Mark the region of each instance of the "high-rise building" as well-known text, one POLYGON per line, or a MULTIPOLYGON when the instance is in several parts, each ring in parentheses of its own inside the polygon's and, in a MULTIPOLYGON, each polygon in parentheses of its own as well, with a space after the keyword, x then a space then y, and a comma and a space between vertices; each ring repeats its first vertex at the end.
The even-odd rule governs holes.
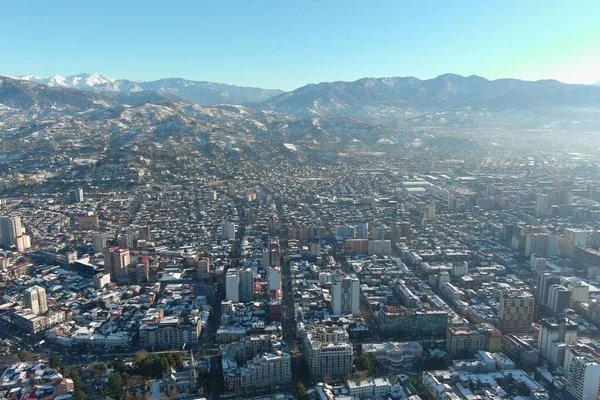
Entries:
POLYGON ((391 230, 391 241, 397 243, 401 242, 403 238, 406 239, 410 238, 411 230, 411 226, 409 222, 401 222, 392 225, 391 230))
POLYGON ((331 307, 334 315, 344 315, 349 314, 358 315, 360 312, 360 284, 359 280, 356 276, 344 275, 338 272, 332 276, 332 286, 331 307))
POLYGON ((552 255, 550 250, 551 248, 551 239, 550 235, 543 233, 535 233, 526 235, 525 240, 525 255, 528 256, 532 254, 538 254, 539 256, 546 257, 552 255))
POLYGON ((588 346, 577 344, 568 347, 566 352, 564 368, 567 373, 567 381, 566 392, 576 400, 596 400, 598 397, 600 378, 600 354, 588 346))
POLYGON ((377 240, 375 241, 384 240, 385 238, 385 227, 383 226, 373 226, 371 229, 371 236, 372 240, 377 240))
POLYGON ((111 278, 118 282, 126 282, 130 279, 129 266, 131 262, 131 258, 129 250, 117 247, 109 247, 104 252, 105 270, 110 273, 111 278))
POLYGON ((210 275, 210 261, 208 258, 204 258, 196 261, 198 276, 199 280, 205 280, 209 279, 210 275))
POLYGON ((107 246, 106 234, 102 233, 98 233, 93 236, 93 242, 94 250, 95 254, 102 253, 107 246))
POLYGON ((541 193, 537 193, 536 198, 536 214, 539 216, 545 216, 548 214, 548 210, 550 206, 550 200, 548 195, 546 194, 541 193))
POLYGON ((431 221, 435 220, 437 216, 436 209, 436 203, 429 203, 424 210, 423 214, 423 218, 427 220, 427 221, 431 221))
POLYGON ((254 299, 254 276, 252 268, 243 268, 239 270, 240 281, 239 288, 240 292, 239 297, 240 297, 240 301, 244 302, 253 301, 254 299))
POLYGON ((353 347, 350 343, 348 333, 343 328, 337 327, 313 326, 303 331, 302 336, 303 355, 308 363, 310 374, 313 379, 321 379, 325 376, 336 377, 344 377, 353 371, 353 347))
POLYGON ((381 256, 386 255, 392 255, 391 240, 367 240, 367 251, 369 255, 377 255, 381 256))
POLYGON ((460 208, 461 204, 460 199, 456 197, 453 195, 449 195, 448 200, 448 210, 452 212, 456 212, 460 211, 460 208))
POLYGON ((274 266, 279 266, 281 263, 281 254, 279 245, 279 241, 273 240, 269 242, 267 248, 263 252, 263 262, 262 260, 263 267, 274 266))
POLYGON ((522 292, 517 292, 507 291, 500 296, 499 327, 503 334, 514 333, 529 332, 532 327, 535 299, 530 293, 522 292))
POLYGON ((547 263, 547 259, 543 257, 541 257, 536 254, 531 254, 530 261, 530 265, 534 272, 545 272, 547 263))
POLYGON ((560 284, 560 278, 557 276, 550 273, 538 272, 536 279, 536 301, 541 305, 547 305, 548 303, 549 292, 548 289, 551 285, 556 284, 560 284))
POLYGON ((577 339, 577 333, 579 328, 577 324, 564 318, 560 319, 547 318, 541 320, 538 336, 538 347, 541 356, 549 361, 554 367, 562 367, 564 364, 566 350, 568 346, 576 343, 577 339))
POLYGON ((104 273, 100 273, 95 275, 94 278, 94 287, 97 289, 101 289, 105 287, 106 285, 110 283, 110 273, 106 272, 104 273))
POLYGON ((591 287, 580 279, 575 279, 568 282, 568 287, 571 292, 571 305, 578 303, 584 303, 588 301, 589 297, 589 288, 591 287))
POLYGON ((369 233, 369 225, 367 222, 363 222, 358 224, 357 229, 357 234, 356 238, 359 239, 368 239, 369 233))
POLYGON ((22 252, 23 251, 30 248, 31 247, 31 243, 30 236, 25 234, 16 238, 16 246, 17 250, 22 252))
POLYGON ((236 227, 234 223, 227 221, 223 221, 222 226, 222 238, 226 240, 235 239, 235 233, 236 227))
POLYGON ((149 264, 147 263, 141 262, 143 263, 138 263, 135 270, 136 274, 136 282, 140 284, 148 282, 150 269, 149 268, 149 264))
POLYGON ((281 272, 279 267, 270 267, 268 268, 267 269, 267 277, 269 284, 269 291, 276 291, 274 290, 280 291, 281 289, 282 284, 281 277, 281 272))
POLYGON ((335 236, 339 238, 348 239, 354 239, 356 235, 356 227, 354 226, 349 225, 345 225, 343 226, 336 226, 335 229, 335 236))
POLYGON ((254 300, 254 276, 252 268, 232 268, 227 271, 226 280, 226 291, 227 299, 236 302, 248 302, 254 300), (235 288, 237 285, 237 299, 235 296, 235 288))
POLYGON ((75 197, 75 201, 76 203, 80 203, 84 201, 84 192, 82 188, 78 188, 74 193, 75 197))
POLYGON ((548 291, 548 301, 547 305, 555 314, 562 313, 566 309, 570 307, 571 301, 571 291, 567 288, 559 284, 554 284, 549 286, 548 291))
POLYGON ((46 293, 45 289, 37 285, 27 288, 24 293, 24 301, 27 308, 31 309, 32 313, 37 315, 46 313, 48 311, 46 293))
POLYGON ((566 256, 571 257, 574 255, 574 251, 576 246, 585 246, 587 239, 587 232, 585 231, 567 228, 564 232, 564 245, 563 249, 566 256))
POLYGON ((239 293, 239 287, 240 279, 238 274, 234 272, 227 272, 225 279, 226 299, 236 303, 240 302, 239 293))
POLYGON ((17 239, 23 235, 23 229, 21 224, 21 220, 20 216, 2 216, 0 219, 0 237, 1 241, 0 243, 1 247, 5 248, 9 248, 14 245, 17 246, 17 239))

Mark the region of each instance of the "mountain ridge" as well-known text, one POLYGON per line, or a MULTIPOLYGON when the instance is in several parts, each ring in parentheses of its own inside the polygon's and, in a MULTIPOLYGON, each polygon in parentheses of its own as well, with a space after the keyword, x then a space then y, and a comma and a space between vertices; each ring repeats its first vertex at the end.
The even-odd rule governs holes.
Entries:
POLYGON ((260 109, 270 109, 299 118, 352 116, 374 123, 392 125, 398 121, 424 114, 453 110, 478 110, 488 112, 502 112, 518 109, 530 112, 546 114, 551 109, 568 107, 582 109, 590 107, 600 111, 600 91, 598 87, 590 85, 571 85, 552 80, 526 81, 508 78, 490 80, 474 75, 466 77, 454 74, 444 74, 432 79, 422 80, 412 77, 364 78, 352 82, 340 81, 306 85, 295 90, 271 98, 257 105, 260 109))
POLYGON ((152 81, 137 81, 125 79, 117 79, 98 73, 81 73, 67 76, 56 75, 46 78, 30 75, 22 75, 12 79, 17 79, 39 83, 54 87, 74 88, 88 91, 103 92, 131 93, 152 90, 156 91, 161 90, 167 91, 176 96, 200 104, 209 105, 225 103, 240 104, 264 101, 273 96, 284 92, 278 89, 267 89, 224 84, 206 81, 197 81, 180 78, 164 78, 152 81))

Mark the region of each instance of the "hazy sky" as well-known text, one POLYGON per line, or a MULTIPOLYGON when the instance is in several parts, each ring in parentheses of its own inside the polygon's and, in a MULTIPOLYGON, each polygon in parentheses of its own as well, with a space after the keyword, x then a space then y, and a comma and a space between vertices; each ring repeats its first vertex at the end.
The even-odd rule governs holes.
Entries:
POLYGON ((308 83, 339 80, 354 80, 362 77, 409 76, 429 78, 449 72, 465 75, 475 74, 490 78, 510 77, 534 80, 552 78, 566 82, 585 83, 600 81, 600 0, 581 1, 535 0, 450 0, 428 1, 391 0, 333 0, 145 1, 124 0, 76 1, 32 1, 6 0, 0 5, 0 75, 33 74, 46 77, 53 74, 68 75, 83 72, 100 72, 114 77, 145 80, 176 76, 191 79, 273 88, 292 89, 308 83))

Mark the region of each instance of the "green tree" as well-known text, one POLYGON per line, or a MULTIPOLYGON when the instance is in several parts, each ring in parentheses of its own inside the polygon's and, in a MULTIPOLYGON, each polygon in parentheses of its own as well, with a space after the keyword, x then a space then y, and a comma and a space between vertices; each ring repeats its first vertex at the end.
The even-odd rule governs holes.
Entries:
POLYGON ((49 358, 49 364, 51 368, 55 370, 59 370, 61 367, 61 360, 59 356, 55 355, 51 355, 49 358))
POLYGON ((20 349, 17 353, 17 355, 20 361, 24 361, 26 357, 26 354, 24 350, 20 349))
POLYGON ((299 398, 302 400, 306 399, 308 396, 307 390, 305 386, 302 382, 298 381, 296 385, 296 390, 299 398))
POLYGON ((124 388, 124 384, 123 380, 121 376, 118 372, 114 371, 109 376, 108 383, 105 390, 105 395, 111 397, 115 398, 119 398, 123 394, 124 388))
POLYGON ((355 358, 354 363, 357 370, 362 371, 369 375, 374 374, 377 370, 377 361, 376 357, 372 355, 366 356, 360 356, 355 358))

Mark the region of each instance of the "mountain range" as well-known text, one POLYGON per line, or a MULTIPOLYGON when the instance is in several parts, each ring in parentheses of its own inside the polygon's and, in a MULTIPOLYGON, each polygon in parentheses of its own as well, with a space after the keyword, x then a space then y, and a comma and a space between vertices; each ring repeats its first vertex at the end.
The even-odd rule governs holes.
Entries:
POLYGON ((249 87, 243 87, 203 81, 195 81, 178 78, 167 78, 154 81, 135 81, 123 79, 117 79, 97 73, 83 73, 66 77, 55 75, 48 78, 42 78, 31 75, 22 75, 18 79, 40 83, 52 87, 74 88, 83 90, 103 92, 130 93, 145 91, 161 91, 195 103, 207 105, 227 103, 232 104, 260 102, 284 92, 280 90, 264 89, 249 87))
POLYGON ((600 126, 600 87, 591 85, 570 85, 551 80, 533 82, 510 79, 488 80, 482 77, 447 74, 426 81, 415 78, 366 78, 351 82, 330 82, 308 85, 289 92, 251 88, 173 78, 144 82, 113 79, 99 74, 80 74, 67 77, 56 76, 46 79, 28 76, 18 78, 0 77, 0 152, 62 153, 94 148, 98 156, 105 150, 134 153, 140 149, 185 148, 213 155, 217 152, 238 152, 266 156, 274 151, 282 151, 300 158, 305 151, 329 149, 338 151, 361 147, 389 149, 391 147, 451 148, 455 146, 473 146, 473 140, 463 141, 465 131, 477 138, 489 132, 550 131, 564 135, 569 131, 597 132, 600 126))

